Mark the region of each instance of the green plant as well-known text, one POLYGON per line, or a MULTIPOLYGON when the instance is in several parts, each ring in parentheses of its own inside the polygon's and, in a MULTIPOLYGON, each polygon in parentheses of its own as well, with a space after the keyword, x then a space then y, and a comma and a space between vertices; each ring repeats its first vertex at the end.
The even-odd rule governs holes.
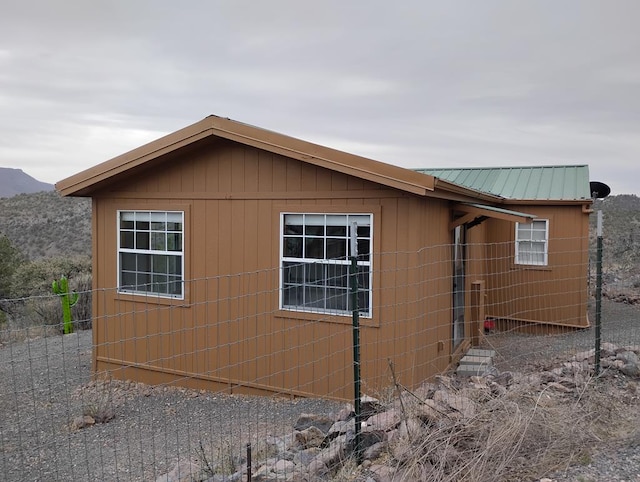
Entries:
POLYGON ((55 294, 59 296, 61 303, 63 312, 64 332, 65 334, 72 333, 73 329, 71 311, 71 307, 77 303, 79 296, 80 295, 76 292, 69 293, 68 279, 64 275, 58 280, 54 280, 52 283, 52 289, 55 294))
POLYGON ((105 379, 100 379, 96 381, 95 386, 96 391, 87 403, 85 403, 83 410, 83 416, 89 416, 93 418, 96 423, 106 423, 115 418, 115 414, 113 406, 113 397, 112 393, 113 389, 111 376, 105 379))

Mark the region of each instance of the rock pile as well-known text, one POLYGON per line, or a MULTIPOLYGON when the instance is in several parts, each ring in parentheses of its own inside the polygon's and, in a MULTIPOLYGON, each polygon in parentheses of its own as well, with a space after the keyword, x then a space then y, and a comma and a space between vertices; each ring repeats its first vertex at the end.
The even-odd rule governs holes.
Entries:
MULTIPOLYGON (((440 376, 432 383, 426 383, 414 391, 403 389, 399 397, 385 404, 372 398, 363 399, 363 419, 358 456, 355 450, 355 421, 352 406, 347 406, 333 418, 306 413, 298 419, 291 433, 267 437, 262 446, 254 448, 255 457, 251 469, 253 481, 309 481, 330 480, 339 474, 342 480, 357 480, 365 482, 385 482, 395 480, 444 480, 465 475, 460 471, 469 466, 469 459, 478 456, 495 456, 491 451, 492 423, 503 414, 520 413, 522 400, 533 400, 541 406, 555 406, 565 400, 564 405, 573 406, 593 378, 595 349, 577 353, 550 369, 527 374, 500 372, 491 367, 483 376, 459 377, 440 376)), ((217 466, 208 461, 194 459, 180 461, 171 472, 159 478, 157 482, 198 481, 206 480, 213 482, 247 480, 247 461, 223 475, 217 466)), ((609 343, 603 343, 601 364, 606 375, 627 378, 640 377, 639 347, 619 347, 609 343)), ((523 428, 514 426, 512 435, 517 440, 523 428)), ((527 465, 526 457, 515 458, 513 464, 527 465)), ((502 443, 509 440, 509 434, 504 432, 502 443)))
POLYGON ((608 299, 612 301, 617 302, 633 305, 640 304, 640 294, 637 289, 607 289, 603 290, 603 296, 608 299))

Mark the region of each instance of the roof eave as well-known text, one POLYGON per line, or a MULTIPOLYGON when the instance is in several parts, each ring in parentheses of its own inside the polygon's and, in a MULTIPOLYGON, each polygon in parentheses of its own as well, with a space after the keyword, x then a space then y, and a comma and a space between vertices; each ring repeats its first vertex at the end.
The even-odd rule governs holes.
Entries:
POLYGON ((574 199, 516 199, 506 198, 504 202, 505 204, 524 205, 577 205, 592 204, 594 200, 590 198, 574 199))
POLYGON ((207 137, 212 134, 211 127, 203 120, 146 144, 60 181, 55 184, 56 190, 63 196, 84 196, 88 197, 96 190, 98 185, 128 170, 141 166, 151 160, 207 137))
POLYGON ((480 200, 498 203, 502 203, 506 200, 503 197, 487 193, 446 181, 436 177, 435 180, 435 187, 437 191, 442 191, 450 194, 452 200, 473 202, 475 200, 480 200))
POLYGON ((423 196, 435 190, 435 180, 433 176, 325 147, 246 124, 214 116, 210 116, 196 123, 172 133, 56 183, 55 188, 62 196, 91 196, 101 185, 128 170, 139 167, 152 160, 210 136, 224 138, 332 170, 364 179, 407 192, 423 196))

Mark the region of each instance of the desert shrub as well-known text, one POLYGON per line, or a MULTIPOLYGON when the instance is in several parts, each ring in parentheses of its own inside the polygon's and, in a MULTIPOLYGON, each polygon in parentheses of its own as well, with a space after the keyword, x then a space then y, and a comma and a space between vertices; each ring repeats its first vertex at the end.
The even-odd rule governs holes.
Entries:
POLYGON ((7 298, 11 297, 11 281, 15 272, 24 261, 24 257, 21 252, 17 249, 5 235, 0 235, 0 298, 7 298))
POLYGON ((80 273, 74 280, 73 286, 75 291, 79 293, 79 297, 77 303, 72 308, 72 312, 75 328, 83 330, 90 329, 92 328, 92 278, 91 273, 80 273))
POLYGON ((20 329, 36 326, 45 326, 57 333, 62 333, 62 313, 59 298, 52 293, 51 285, 52 281, 64 276, 68 277, 70 289, 79 292, 80 296, 72 311, 76 329, 91 329, 91 261, 89 257, 83 256, 75 257, 65 257, 43 258, 21 264, 13 273, 10 292, 13 298, 11 318, 13 326, 20 329))
POLYGON ((61 257, 43 258, 22 264, 15 271, 12 278, 12 295, 16 298, 24 298, 34 296, 39 296, 51 294, 51 284, 53 280, 58 279, 62 276, 68 277, 71 289, 76 289, 76 279, 82 275, 91 274, 91 259, 87 256, 74 256, 70 257, 61 257))

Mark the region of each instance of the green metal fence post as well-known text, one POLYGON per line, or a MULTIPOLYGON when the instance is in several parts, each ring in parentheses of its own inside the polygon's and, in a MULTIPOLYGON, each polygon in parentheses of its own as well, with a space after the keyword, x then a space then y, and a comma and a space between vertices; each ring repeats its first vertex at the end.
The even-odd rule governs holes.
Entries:
POLYGON ((595 335, 595 374, 596 376, 600 374, 601 349, 601 306, 602 284, 602 218, 602 211, 598 209, 597 216, 597 241, 596 274, 596 312, 595 335))
POLYGON ((351 231, 350 242, 351 240, 350 273, 349 280, 351 293, 353 337, 353 357, 354 379, 354 402, 355 418, 354 437, 354 449, 358 463, 362 463, 361 456, 362 458, 360 436, 362 418, 361 409, 361 390, 360 367, 359 315, 357 265, 357 224, 353 223, 351 227, 351 231))

